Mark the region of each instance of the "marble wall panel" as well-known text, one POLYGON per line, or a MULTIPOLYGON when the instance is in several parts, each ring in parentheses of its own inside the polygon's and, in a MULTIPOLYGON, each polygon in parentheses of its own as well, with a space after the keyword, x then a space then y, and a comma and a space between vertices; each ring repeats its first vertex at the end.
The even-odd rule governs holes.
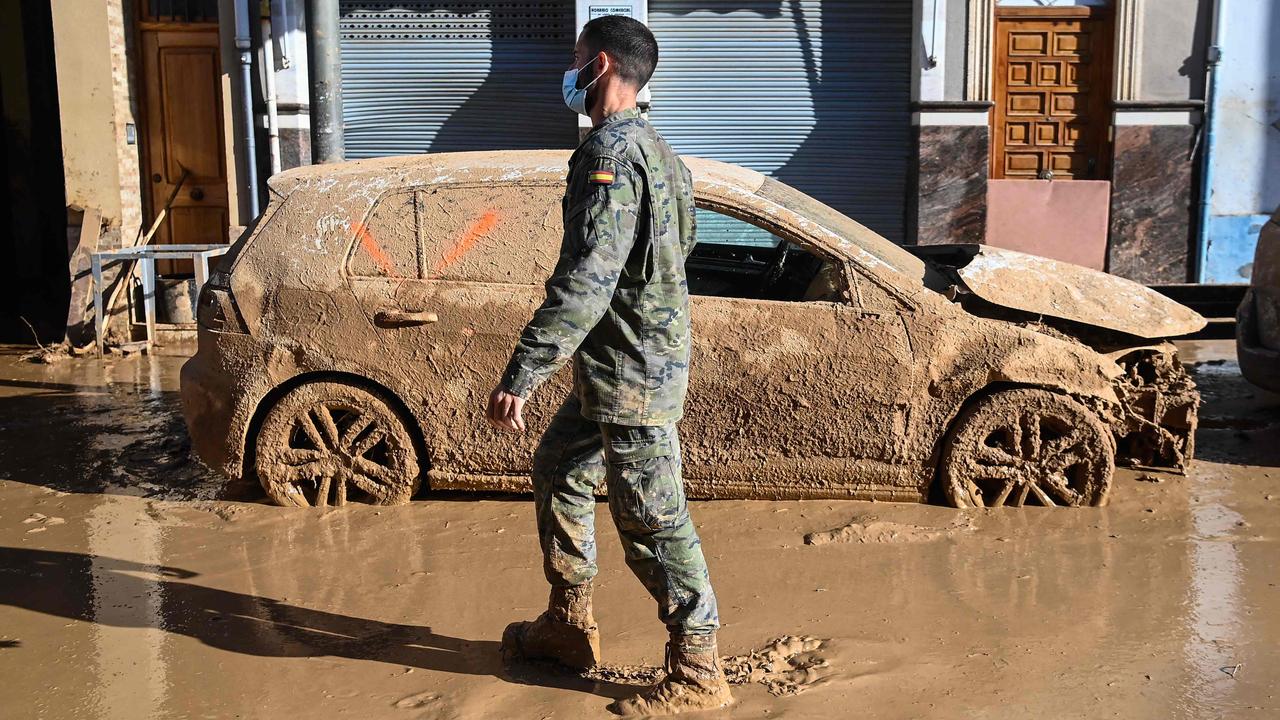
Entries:
POLYGON ((943 125, 918 127, 918 176, 916 206, 918 244, 981 243, 984 237, 986 220, 986 195, 989 160, 989 129, 984 125, 943 125))
POLYGON ((1191 153, 1196 127, 1189 125, 1120 125, 1115 127, 1113 178, 1108 271, 1145 284, 1187 283, 1194 226, 1194 158, 1191 153))

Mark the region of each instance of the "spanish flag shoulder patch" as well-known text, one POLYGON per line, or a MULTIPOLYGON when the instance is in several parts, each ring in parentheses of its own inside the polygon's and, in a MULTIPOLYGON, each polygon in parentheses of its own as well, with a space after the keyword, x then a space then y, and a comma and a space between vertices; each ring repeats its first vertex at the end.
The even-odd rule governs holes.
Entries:
POLYGON ((615 172, 607 169, 597 169, 590 171, 588 177, 590 183, 612 185, 615 179, 615 172))

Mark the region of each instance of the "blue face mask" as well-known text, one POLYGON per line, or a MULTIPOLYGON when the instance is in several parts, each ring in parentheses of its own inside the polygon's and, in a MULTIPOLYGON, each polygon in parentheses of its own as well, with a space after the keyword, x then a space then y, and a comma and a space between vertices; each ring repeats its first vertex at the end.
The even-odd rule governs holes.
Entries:
MULTIPOLYGON (((574 68, 565 72, 562 83, 562 93, 564 101, 569 108, 581 115, 589 115, 586 103, 589 88, 597 82, 600 76, 598 73, 584 88, 576 88, 580 71, 586 67, 584 64, 583 68, 574 68)), ((595 58, 586 64, 588 65, 595 61, 595 58)))

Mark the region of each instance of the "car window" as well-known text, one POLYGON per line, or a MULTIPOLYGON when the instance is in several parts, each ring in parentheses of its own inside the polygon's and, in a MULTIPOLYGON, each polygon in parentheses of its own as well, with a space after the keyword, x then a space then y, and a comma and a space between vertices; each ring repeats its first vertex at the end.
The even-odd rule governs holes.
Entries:
POLYGON ((425 279, 542 285, 557 262, 562 230, 560 199, 564 186, 443 186, 421 190, 424 260, 425 279))
POLYGON ((697 211, 697 243, 686 264, 690 293, 695 295, 808 302, 839 302, 847 298, 843 264, 776 235, 763 225, 701 206, 697 211))
POLYGON ((757 227, 737 218, 703 208, 696 208, 697 238, 699 243, 722 245, 731 245, 776 248, 782 239, 762 228, 757 227))
POLYGON ((358 277, 418 278, 420 274, 418 243, 418 214, 414 191, 391 193, 380 198, 362 223, 356 223, 353 228, 354 240, 348 264, 350 275, 358 277))

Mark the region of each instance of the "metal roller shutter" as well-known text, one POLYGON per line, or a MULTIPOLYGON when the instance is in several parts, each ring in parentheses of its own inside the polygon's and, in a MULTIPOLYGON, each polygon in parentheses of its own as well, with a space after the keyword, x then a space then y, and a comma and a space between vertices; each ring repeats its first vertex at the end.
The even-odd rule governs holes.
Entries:
POLYGON ((660 63, 651 84, 652 104, 649 118, 679 152, 728 161, 756 169, 803 190, 893 240, 902 242, 910 140, 910 62, 912 7, 906 0, 783 0, 723 3, 686 0, 649 0, 649 23, 660 44, 660 63))
POLYGON ((574 43, 574 6, 566 0, 533 0, 522 2, 448 2, 421 0, 340 0, 343 110, 346 155, 352 158, 448 151, 574 147, 577 137, 574 116, 564 106, 558 89, 574 43))

